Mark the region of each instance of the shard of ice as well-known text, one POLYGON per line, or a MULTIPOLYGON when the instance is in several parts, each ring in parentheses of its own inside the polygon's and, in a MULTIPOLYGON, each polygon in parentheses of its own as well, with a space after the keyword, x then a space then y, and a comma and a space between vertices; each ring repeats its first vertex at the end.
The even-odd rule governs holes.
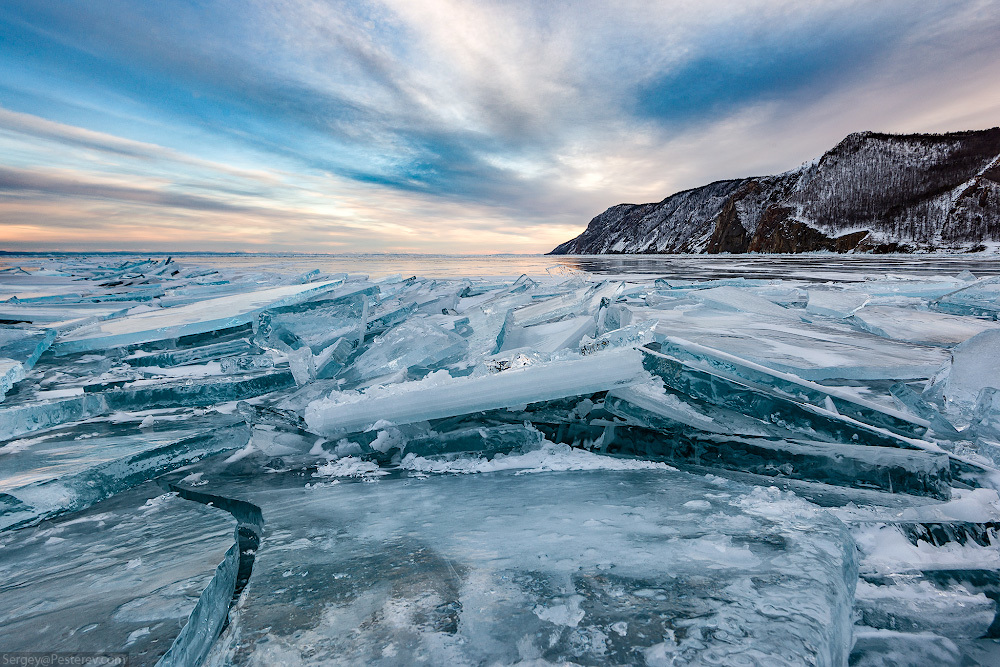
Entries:
POLYGON ((692 295, 695 299, 705 302, 722 309, 779 317, 796 317, 795 313, 779 305, 748 290, 727 286, 698 290, 692 295))
POLYGON ((611 407, 612 411, 627 418, 626 423, 607 427, 601 443, 601 451, 669 462, 744 471, 763 477, 811 481, 830 485, 871 489, 943 499, 950 498, 951 467, 947 453, 904 450, 885 447, 862 447, 824 442, 706 433, 688 427, 681 422, 670 423, 664 419, 651 419, 624 402, 611 407), (644 422, 654 427, 628 425, 644 422))
POLYGON ((854 320, 865 330, 885 338, 925 345, 951 346, 962 342, 984 331, 1000 328, 998 324, 992 321, 892 306, 868 306, 855 313, 854 320))
POLYGON ((847 318, 854 314, 868 303, 871 297, 868 293, 845 290, 831 290, 809 289, 808 294, 808 301, 806 307, 807 312, 835 318, 847 318))
POLYGON ((456 361, 468 350, 468 343, 464 338, 432 318, 414 317, 390 329, 376 338, 366 350, 355 359, 347 375, 352 381, 365 380, 406 370, 414 367, 433 368, 449 360, 456 361))
POLYGON ((656 319, 656 334, 677 337, 732 354, 771 368, 794 374, 803 379, 819 381, 832 378, 867 379, 898 379, 927 378, 934 374, 947 359, 947 353, 939 349, 888 340, 871 334, 858 332, 832 322, 807 324, 790 319, 721 311, 675 310, 658 310, 643 314, 645 319, 656 319))
POLYGON ((32 368, 43 352, 49 348, 56 336, 57 331, 44 329, 13 327, 1 327, 0 332, 0 402, 15 383, 24 378, 26 372, 32 368))
POLYGON ((891 395, 916 415, 928 421, 934 434, 938 437, 946 439, 957 439, 963 437, 955 428, 933 405, 928 402, 919 394, 904 383, 896 383, 889 388, 891 395))
POLYGON ((976 281, 970 285, 966 284, 934 300, 931 305, 942 312, 963 315, 986 316, 995 320, 1000 312, 1000 280, 997 276, 976 281))
POLYGON ((523 326, 514 325, 510 320, 505 325, 502 335, 502 344, 496 352, 502 352, 525 347, 538 352, 549 354, 562 349, 578 346, 583 338, 595 334, 597 326, 592 316, 583 315, 578 317, 572 317, 554 322, 523 326))
POLYGON ((833 410, 791 400, 776 393, 734 381, 688 365, 650 349, 642 348, 644 367, 663 380, 667 387, 696 399, 735 411, 756 419, 778 424, 784 428, 825 438, 832 442, 841 442, 864 445, 921 449, 937 449, 936 445, 913 440, 844 416, 833 410))
POLYGON ((197 363, 202 361, 219 359, 251 353, 258 353, 262 351, 245 339, 229 341, 190 348, 175 349, 164 352, 151 352, 137 351, 123 360, 131 366, 138 367, 169 367, 197 363))
POLYGON ((731 354, 672 336, 661 336, 659 344, 643 346, 648 349, 661 351, 695 369, 703 369, 721 377, 758 389, 773 392, 780 396, 804 403, 825 407, 831 404, 836 412, 873 426, 885 428, 895 433, 909 436, 922 435, 928 426, 918 417, 906 414, 892 407, 868 400, 834 386, 826 386, 803 379, 793 374, 778 371, 731 354))
POLYGON ((77 393, 69 398, 0 406, 0 438, 6 439, 69 422, 82 420, 119 411, 135 411, 160 408, 207 406, 222 402, 242 400, 291 386, 294 382, 289 370, 168 381, 138 381, 102 391, 77 393))
POLYGON ((553 320, 582 312, 595 313, 603 300, 613 298, 622 288, 621 284, 611 283, 600 283, 595 285, 578 288, 568 293, 543 299, 536 303, 524 306, 513 311, 510 318, 513 325, 527 326, 553 320))
POLYGON ((398 424, 456 415, 608 390, 646 379, 648 375, 643 368, 641 354, 633 350, 615 350, 575 360, 534 365, 482 377, 451 378, 441 370, 420 381, 371 389, 361 393, 334 393, 330 397, 312 402, 306 408, 305 415, 310 428, 321 434, 336 434, 364 430, 381 421, 398 424))
POLYGON ((970 338, 953 349, 951 353, 951 360, 942 379, 935 378, 935 386, 929 387, 927 391, 932 396, 940 392, 948 404, 954 404, 957 409, 968 412, 972 410, 981 391, 987 387, 1000 388, 1000 355, 996 354, 1000 347, 1000 329, 990 329, 970 338))
POLYGON ((208 418, 188 416, 178 423, 169 419, 144 426, 136 422, 127 423, 101 422, 54 430, 41 435, 6 442, 0 446, 3 465, 0 475, 0 529, 36 520, 41 517, 83 508, 141 482, 212 453, 245 446, 250 434, 242 419, 223 415, 208 418))
POLYGON ((151 311, 103 322, 71 332, 57 342, 56 350, 63 354, 96 350, 174 338, 229 328, 253 321, 264 309, 288 305, 310 298, 336 287, 340 282, 329 282, 268 288, 236 295, 204 300, 188 305, 151 311))

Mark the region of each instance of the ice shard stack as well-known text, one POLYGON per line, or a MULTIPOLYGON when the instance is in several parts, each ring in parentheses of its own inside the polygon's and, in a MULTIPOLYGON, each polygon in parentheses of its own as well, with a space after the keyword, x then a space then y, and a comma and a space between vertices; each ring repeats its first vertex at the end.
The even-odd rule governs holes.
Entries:
POLYGON ((922 418, 912 416, 886 405, 869 400, 835 386, 828 386, 805 380, 793 374, 782 372, 731 354, 672 336, 661 336, 658 345, 646 345, 648 349, 657 350, 684 362, 692 368, 710 372, 715 375, 760 389, 764 389, 784 398, 817 406, 827 406, 831 404, 836 412, 875 427, 884 428, 897 434, 911 437, 922 435, 926 430, 928 424, 922 418))
POLYGON ((355 360, 345 375, 351 380, 360 381, 394 373, 416 367, 433 368, 449 360, 455 360, 468 350, 468 343, 463 337, 447 329, 432 318, 414 317, 382 334, 355 360))
POLYGON ((932 302, 933 307, 943 312, 961 315, 986 316, 996 320, 1000 312, 1000 277, 993 277, 982 279, 941 296, 932 302))
POLYGON ((819 437, 830 441, 884 447, 923 449, 937 447, 929 443, 920 443, 842 415, 836 411, 793 400, 767 388, 739 382, 697 368, 650 349, 642 348, 643 362, 646 369, 663 380, 667 387, 701 401, 743 414, 752 418, 781 425, 785 429, 797 432, 806 437, 819 437))

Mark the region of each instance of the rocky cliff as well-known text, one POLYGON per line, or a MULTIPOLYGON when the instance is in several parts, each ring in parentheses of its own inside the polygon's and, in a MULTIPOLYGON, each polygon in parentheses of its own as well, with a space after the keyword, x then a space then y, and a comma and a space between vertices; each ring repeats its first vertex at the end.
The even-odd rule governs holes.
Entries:
POLYGON ((671 195, 659 203, 615 205, 594 218, 581 235, 556 247, 550 254, 763 252, 768 253, 792 253, 818 250, 884 252, 980 249, 986 242, 1000 242, 1000 127, 987 130, 931 135, 892 135, 867 132, 851 134, 818 160, 784 174, 722 181, 671 195))

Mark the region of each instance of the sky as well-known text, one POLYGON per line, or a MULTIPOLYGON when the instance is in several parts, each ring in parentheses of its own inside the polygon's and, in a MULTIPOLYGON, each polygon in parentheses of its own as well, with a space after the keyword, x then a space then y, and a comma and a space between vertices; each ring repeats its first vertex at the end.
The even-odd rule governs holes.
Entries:
POLYGON ((941 132, 1000 126, 1000 0, 910 0, 568 1, 386 0, 331 2, 317 0, 5 0, 0 5, 0 249, 277 252, 540 253, 580 233, 592 217, 614 204, 647 202, 715 180, 782 172, 818 157, 852 131, 941 132))

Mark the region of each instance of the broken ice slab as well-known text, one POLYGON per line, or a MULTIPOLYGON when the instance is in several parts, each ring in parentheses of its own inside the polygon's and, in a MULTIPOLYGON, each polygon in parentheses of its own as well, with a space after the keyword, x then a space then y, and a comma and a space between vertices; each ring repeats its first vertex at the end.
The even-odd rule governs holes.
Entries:
POLYGON ((943 312, 961 315, 969 315, 990 317, 995 320, 1000 312, 1000 277, 993 277, 980 280, 970 285, 965 284, 958 289, 939 297, 932 302, 932 307, 943 312))
POLYGON ((113 316, 126 314, 129 304, 71 303, 48 304, 20 303, 0 303, 0 322, 11 323, 26 323, 59 327, 59 323, 90 318, 103 319, 113 316))
POLYGON ((412 453, 422 457, 437 457, 451 455, 462 452, 472 452, 489 458, 501 453, 507 453, 519 450, 526 451, 540 447, 544 440, 543 434, 537 430, 525 425, 497 425, 499 426, 465 428, 445 433, 437 433, 408 439, 405 444, 405 453, 412 453))
POLYGON ((220 361, 220 370, 225 374, 244 373, 262 369, 270 368, 274 366, 274 361, 271 355, 267 354, 250 354, 223 358, 220 361))
POLYGON ((276 329, 283 329, 291 333, 300 341, 309 347, 313 353, 318 354, 339 338, 348 337, 360 341, 367 331, 366 324, 369 309, 368 294, 355 295, 316 305, 308 310, 293 312, 272 312, 269 324, 276 329))
POLYGON ((962 434, 931 404, 925 400, 905 383, 896 383, 889 388, 890 394, 903 405, 921 418, 928 421, 933 432, 938 438, 953 440, 963 438, 962 434))
POLYGON ((328 282, 276 287, 206 300, 191 304, 141 313, 103 322, 68 333, 58 340, 54 350, 60 354, 98 350, 176 338, 182 336, 212 332, 252 322, 263 310, 294 304, 332 290, 339 285, 339 281, 328 282))
POLYGON ((967 286, 967 282, 954 278, 940 278, 942 279, 922 280, 905 279, 899 280, 866 280, 863 284, 864 291, 873 296, 895 296, 918 297, 926 300, 938 298, 953 292, 957 289, 967 286))
POLYGON ((986 577, 992 582, 991 587, 1000 596, 1000 572, 997 568, 1000 546, 996 542, 996 531, 984 545, 970 539, 964 542, 950 541, 938 545, 920 538, 919 533, 914 533, 897 522, 849 522, 847 524, 858 546, 861 563, 861 572, 866 578, 902 574, 922 574, 942 582, 966 579, 969 585, 975 584, 971 579, 986 577), (967 576, 957 574, 961 572, 968 572, 967 576))
MULTIPOLYGON (((821 385, 801 378, 793 374, 781 372, 728 353, 676 337, 660 335, 659 351, 684 362, 688 365, 755 388, 770 391, 799 402, 820 406, 827 406, 831 403, 838 413, 879 428, 884 428, 900 435, 911 437, 923 435, 928 425, 923 416, 916 418, 892 407, 860 398, 856 395, 836 387, 821 385)), ((655 345, 649 345, 649 349, 656 349, 655 345)))
POLYGON ((808 299, 808 293, 806 290, 792 286, 778 284, 752 288, 754 293, 772 302, 787 308, 790 307, 803 308, 807 305, 808 299))
POLYGON ((934 632, 950 638, 978 638, 986 635, 996 617, 997 603, 981 592, 971 592, 959 584, 939 585, 918 575, 899 575, 894 577, 870 577, 871 581, 860 580, 856 589, 855 608, 863 625, 902 632, 934 632))
POLYGON ((288 369, 280 371, 166 381, 160 380, 141 380, 103 391, 77 394, 68 398, 19 403, 6 403, 0 407, 0 439, 8 439, 27 433, 67 423, 109 414, 115 411, 136 411, 163 408, 207 406, 225 402, 243 400, 293 386, 294 380, 288 369))
POLYGON ((980 391, 974 408, 970 428, 978 436, 996 440, 1000 440, 1000 389, 988 387, 980 391))
POLYGON ((2 401, 4 396, 14 385, 25 377, 25 370, 21 363, 11 359, 6 359, 0 358, 0 401, 2 401))
POLYGON ((933 664, 937 667, 992 667, 1000 662, 1000 650, 994 640, 953 641, 949 638, 933 632, 901 632, 857 626, 854 630, 855 643, 850 655, 850 667, 919 667, 933 664))
POLYGON ((940 394, 945 399, 947 408, 953 406, 963 413, 971 412, 980 393, 986 387, 1000 388, 1000 347, 1000 329, 991 329, 981 333, 956 346, 951 353, 951 362, 942 376, 935 379, 924 392, 933 399, 940 394))
POLYGON ((646 312, 636 312, 637 318, 656 319, 656 337, 676 337, 726 352, 774 369, 794 374, 810 381, 838 378, 867 380, 884 379, 904 380, 931 377, 947 359, 948 351, 889 340, 830 321, 822 325, 800 322, 791 318, 780 319, 761 315, 712 311, 653 310, 646 312))
POLYGON ((240 417, 214 414, 206 417, 188 417, 180 421, 150 419, 151 424, 98 422, 62 428, 31 437, 6 442, 0 448, 0 529, 36 520, 42 517, 85 507, 164 472, 212 453, 244 446, 249 438, 249 429, 240 417))
POLYGON ((150 483, 102 502, 88 510, 33 527, 0 534, 0 627, 0 650, 7 654, 17 651, 83 653, 128 653, 128 665, 154 665, 182 632, 201 595, 210 590, 219 564, 233 556, 235 521, 223 511, 181 499, 150 483))
POLYGON ((0 401, 16 382, 24 378, 26 372, 32 368, 42 353, 49 348, 56 336, 56 331, 44 329, 13 327, 0 327, 0 401))
POLYGON ((708 403, 798 432, 811 439, 819 438, 837 442, 885 447, 940 450, 932 443, 913 440, 842 415, 834 410, 796 401, 748 383, 735 381, 697 368, 650 349, 641 347, 644 368, 662 380, 670 389, 708 403))
POLYGON ((421 381, 371 388, 364 392, 335 392, 328 398, 314 401, 306 407, 306 419, 311 429, 319 433, 330 435, 364 430, 381 420, 396 424, 408 423, 573 396, 590 394, 641 381, 647 381, 649 376, 642 366, 642 355, 635 349, 609 351, 574 360, 533 365, 486 376, 450 378, 443 370, 433 373, 421 381))
POLYGON ((626 327, 632 324, 633 319, 631 310, 624 304, 612 304, 602 308, 598 317, 598 333, 602 334, 606 332, 626 327))
POLYGON ((41 302, 52 298, 77 297, 84 291, 91 289, 91 285, 83 289, 81 284, 68 275, 41 275, 41 272, 12 272, 8 271, 0 275, 0 300, 9 304, 19 302, 41 302))
POLYGON ((870 299, 870 295, 866 293, 847 290, 832 289, 828 290, 810 289, 808 293, 808 301, 806 305, 807 312, 814 314, 843 319, 852 315, 867 304, 870 299))
MULTIPOLYGON (((398 463, 404 454, 418 456, 423 460, 454 460, 458 455, 471 453, 479 457, 492 458, 499 454, 535 450, 543 445, 545 437, 540 431, 527 424, 507 424, 487 425, 480 423, 441 432, 419 424, 400 428, 392 427, 353 434, 336 442, 327 444, 324 450, 336 456, 362 456, 366 460, 383 464, 398 463)), ((306 439, 310 447, 316 439, 314 435, 306 439)), ((257 435, 255 431, 254 437, 256 445, 257 435)))
POLYGON ((967 316, 959 316, 892 306, 868 306, 855 313, 853 319, 863 329, 882 337, 907 342, 925 345, 950 346, 960 343, 984 331, 1000 329, 1000 324, 967 316))
POLYGON ((508 289, 512 286, 508 283, 483 283, 478 281, 474 281, 463 288, 459 294, 459 298, 468 298, 485 294, 491 292, 508 289))
POLYGON ((746 289, 725 286, 699 290, 691 294, 693 298, 723 310, 729 310, 773 316, 778 318, 791 317, 797 317, 796 312, 787 309, 746 289))
POLYGON ((400 305, 393 303, 387 304, 383 302, 373 309, 366 324, 366 334, 378 334, 400 323, 408 317, 415 307, 413 304, 400 305))
POLYGON ((647 324, 633 325, 607 331, 593 339, 585 338, 580 341, 580 352, 585 355, 595 353, 609 348, 630 347, 639 347, 651 342, 653 335, 653 328, 647 324))
POLYGON ((542 354, 551 354, 559 350, 578 346, 583 338, 595 334, 597 325, 593 316, 586 315, 557 321, 526 326, 513 325, 512 318, 508 318, 499 337, 496 352, 501 352, 523 348, 529 348, 542 354))
POLYGON ((447 329, 437 319, 418 316, 414 316, 377 337, 363 353, 359 355, 345 372, 345 377, 353 381, 362 381, 403 371, 412 368, 434 368, 450 361, 455 361, 468 350, 468 342, 461 336, 447 329))
POLYGON ((696 281, 672 279, 665 279, 661 278, 654 281, 654 285, 660 289, 674 290, 693 289, 708 289, 718 287, 735 287, 739 288, 748 287, 763 287, 776 284, 776 281, 757 279, 748 279, 740 277, 734 278, 726 278, 700 281, 696 281))
POLYGON ((626 420, 630 424, 642 426, 657 430, 666 430, 683 425, 713 433, 781 438, 794 437, 795 432, 773 423, 702 401, 697 400, 685 394, 663 387, 638 384, 613 390, 607 394, 604 407, 611 413, 626 420))
POLYGON ((578 288, 566 294, 552 297, 516 309, 511 313, 510 320, 513 325, 527 326, 557 319, 570 315, 596 314, 602 302, 610 303, 623 288, 623 283, 603 282, 578 288))
MULTIPOLYGON (((262 507, 265 525, 282 527, 260 543, 250 581, 209 661, 231 664, 415 664, 513 664, 527 661, 567 664, 733 664, 750 654, 763 664, 844 665, 851 643, 851 607, 856 576, 853 546, 840 523, 796 497, 668 470, 594 470, 554 473, 441 475, 311 484, 311 488, 246 488, 242 497, 262 507)), ((611 459, 610 464, 641 464, 611 459)))
POLYGON ((712 434, 677 423, 675 427, 655 430, 641 426, 609 425, 602 440, 602 451, 679 464, 721 468, 751 473, 760 476, 816 482, 837 486, 878 490, 944 499, 950 498, 951 469, 948 454, 881 447, 862 447, 832 443, 712 434))
POLYGON ((214 360, 251 353, 260 354, 261 350, 247 341, 240 339, 190 348, 175 349, 163 352, 156 352, 136 351, 122 360, 132 367, 160 367, 164 368, 197 363, 209 360, 214 360))
POLYGON ((505 327, 513 327, 507 316, 511 309, 521 306, 531 298, 528 289, 521 292, 503 292, 483 303, 463 310, 461 315, 468 318, 471 332, 467 337, 469 344, 469 353, 467 357, 470 365, 474 365, 487 356, 494 354, 503 341, 505 327))

